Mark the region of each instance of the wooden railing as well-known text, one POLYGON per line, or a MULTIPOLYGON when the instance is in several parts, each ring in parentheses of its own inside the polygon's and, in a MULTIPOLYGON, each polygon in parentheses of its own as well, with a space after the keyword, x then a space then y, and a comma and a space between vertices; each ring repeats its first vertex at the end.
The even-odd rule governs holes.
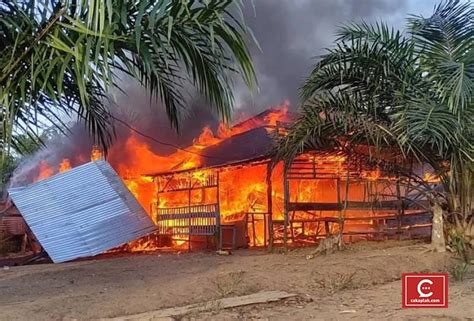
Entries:
POLYGON ((204 205, 194 205, 182 207, 170 208, 156 208, 156 220, 159 233, 165 235, 215 235, 217 231, 219 213, 217 204, 208 204, 204 205))

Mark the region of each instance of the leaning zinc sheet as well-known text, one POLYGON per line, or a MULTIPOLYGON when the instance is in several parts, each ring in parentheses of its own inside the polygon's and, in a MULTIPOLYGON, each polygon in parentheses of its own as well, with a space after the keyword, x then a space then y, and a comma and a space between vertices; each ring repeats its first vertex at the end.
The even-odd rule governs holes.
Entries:
POLYGON ((155 231, 155 225, 109 164, 105 161, 96 161, 80 166, 25 187, 13 188, 9 190, 10 195, 28 225, 40 243, 55 263, 67 261, 82 257, 92 256, 149 234, 155 231))

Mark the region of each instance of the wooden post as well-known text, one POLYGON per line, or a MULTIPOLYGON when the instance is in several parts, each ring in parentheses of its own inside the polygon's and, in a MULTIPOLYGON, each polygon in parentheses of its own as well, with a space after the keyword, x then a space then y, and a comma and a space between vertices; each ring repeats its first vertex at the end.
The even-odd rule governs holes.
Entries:
POLYGON ((343 231, 344 229, 346 212, 348 207, 348 199, 350 180, 350 169, 349 164, 348 164, 346 176, 345 194, 343 210, 342 211, 340 221, 340 225, 341 233, 340 242, 339 246, 342 247, 343 243, 343 231))
POLYGON ((158 207, 160 203, 160 179, 159 177, 155 177, 154 180, 154 186, 156 195, 156 201, 154 205, 152 201, 152 216, 155 221, 155 224, 159 225, 158 224, 159 220, 158 215, 158 207))
POLYGON ((398 240, 401 240, 401 215, 402 211, 403 203, 401 196, 400 183, 400 179, 401 178, 397 177, 396 186, 396 191, 397 199, 400 203, 397 210, 397 236, 398 240))
POLYGON ((23 255, 26 251, 26 247, 28 242, 28 238, 27 233, 25 233, 22 238, 21 247, 21 252, 23 255))
POLYGON ((339 176, 336 180, 336 186, 337 202, 339 211, 338 211, 339 231, 340 237, 342 240, 342 206, 341 202, 340 183, 340 178, 339 176))
POLYGON ((287 232, 289 220, 288 214, 289 215, 288 209, 289 195, 289 184, 287 174, 287 167, 285 163, 284 165, 283 183, 284 185, 284 232, 283 239, 285 250, 287 250, 287 232))
POLYGON ((216 186, 217 184, 216 191, 216 198, 217 198, 216 202, 217 210, 216 225, 217 233, 216 238, 218 250, 222 250, 222 242, 221 223, 220 218, 221 214, 220 209, 220 181, 219 172, 217 169, 216 174, 216 181, 217 179, 216 186))
MULTIPOLYGON (((268 248, 271 253, 273 250, 273 245, 274 235, 273 226, 272 205, 272 180, 271 163, 267 163, 267 176, 266 180, 267 188, 267 210, 268 224, 267 224, 269 232, 269 241, 268 248)), ((264 218, 265 220, 265 216, 264 214, 264 218)))
POLYGON ((189 187, 188 185, 189 190, 188 191, 188 213, 189 217, 188 222, 188 250, 190 253, 191 249, 191 225, 192 221, 191 216, 191 198, 192 180, 192 176, 190 172, 188 175, 189 183, 189 187))
POLYGON ((254 212, 251 213, 252 223, 252 234, 253 246, 257 246, 256 228, 255 225, 255 216, 254 212))

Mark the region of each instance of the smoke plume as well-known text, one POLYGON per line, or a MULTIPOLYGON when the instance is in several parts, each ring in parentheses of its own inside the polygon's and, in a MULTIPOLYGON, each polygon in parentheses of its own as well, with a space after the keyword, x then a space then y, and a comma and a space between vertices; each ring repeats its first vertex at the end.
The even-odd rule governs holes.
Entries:
MULTIPOLYGON (((338 25, 363 20, 369 22, 382 20, 402 29, 406 12, 424 13, 428 15, 433 5, 433 1, 425 1, 421 4, 408 0, 395 1, 391 0, 300 0, 294 1, 272 0, 246 1, 243 13, 246 22, 252 29, 261 49, 255 46, 251 47, 259 84, 259 91, 252 93, 241 83, 236 84, 235 92, 236 100, 235 113, 250 116, 286 100, 290 100, 290 104, 294 109, 298 104, 298 90, 319 55, 323 53, 324 48, 331 46, 338 25)), ((127 94, 113 94, 115 103, 110 106, 112 113, 141 132, 158 140, 182 146, 189 146, 205 125, 215 129, 219 121, 203 99, 193 99, 183 114, 179 133, 171 127, 163 107, 158 101, 150 100, 147 91, 131 80, 125 79, 123 89, 127 94)), ((68 158, 73 167, 87 162, 93 143, 82 123, 71 124, 71 133, 68 137, 60 136, 54 138, 35 154, 24 159, 13 175, 12 185, 21 185, 31 182, 38 174, 40 162, 46 163, 52 168, 57 168, 64 158, 68 158)), ((121 155, 123 162, 138 156, 127 151, 127 140, 133 132, 121 124, 115 123, 117 135, 114 145, 114 155, 121 155)), ((147 145, 151 153, 166 155, 176 150, 136 134, 137 139, 147 145)))

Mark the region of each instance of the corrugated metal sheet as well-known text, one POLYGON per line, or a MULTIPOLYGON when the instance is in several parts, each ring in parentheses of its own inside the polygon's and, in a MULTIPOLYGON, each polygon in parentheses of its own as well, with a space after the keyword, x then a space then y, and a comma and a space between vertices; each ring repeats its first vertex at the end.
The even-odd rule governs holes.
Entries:
POLYGON ((120 245, 154 232, 156 228, 152 221, 109 164, 103 160, 95 162, 91 162, 25 187, 9 189, 10 196, 38 240, 54 262, 63 262, 82 257, 93 256, 120 245))

